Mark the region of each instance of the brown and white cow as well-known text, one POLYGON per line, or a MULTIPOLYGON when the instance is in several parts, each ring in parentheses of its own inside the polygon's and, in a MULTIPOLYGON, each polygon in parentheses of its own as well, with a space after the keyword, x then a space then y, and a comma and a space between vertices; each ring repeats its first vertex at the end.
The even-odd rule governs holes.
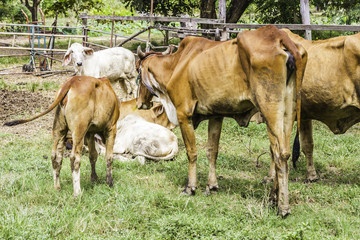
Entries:
POLYGON ((60 182, 59 178, 62 162, 65 139, 69 129, 71 132, 74 145, 70 157, 74 191, 75 197, 81 193, 80 182, 80 164, 82 149, 84 142, 86 136, 89 149, 89 157, 92 169, 91 180, 94 181, 98 179, 95 169, 97 158, 97 152, 95 148, 94 134, 99 134, 106 143, 106 162, 107 166, 106 181, 109 186, 113 186, 112 167, 112 159, 113 147, 116 135, 116 125, 119 113, 118 101, 109 81, 106 77, 100 79, 84 76, 74 76, 66 81, 57 92, 54 102, 46 111, 32 118, 21 120, 17 120, 5 123, 5 125, 11 126, 28 122, 36 119, 48 113, 56 107, 55 115, 52 133, 53 139, 52 161, 54 184, 55 188, 60 190, 60 182))
MULTIPOLYGON (((337 37, 325 40, 313 41, 306 40, 286 29, 283 29, 293 41, 302 45, 308 53, 308 61, 304 75, 301 93, 302 104, 301 125, 300 130, 302 150, 307 160, 307 180, 312 181, 318 179, 313 161, 313 154, 312 119, 325 123, 333 133, 338 134, 344 133, 352 126, 360 121, 360 33, 354 35, 337 37)), ((275 172, 274 163, 272 163, 269 173, 265 180, 271 180, 274 176, 275 172)))
POLYGON ((151 93, 159 97, 171 122, 180 126, 189 161, 189 168, 188 183, 184 190, 185 194, 194 194, 197 186, 196 167, 197 156, 194 130, 202 120, 209 119, 207 156, 209 160, 209 174, 206 192, 219 188, 215 172, 215 164, 218 152, 218 147, 223 117, 232 117, 242 126, 247 126, 251 116, 259 110, 266 120, 272 155, 276 164, 276 176, 272 193, 278 205, 279 213, 284 216, 290 213, 290 209, 288 197, 288 165, 287 161, 290 156, 290 142, 291 132, 297 109, 300 117, 300 101, 296 102, 300 90, 302 77, 306 61, 306 51, 300 46, 296 46, 285 33, 273 26, 269 25, 254 31, 247 31, 239 33, 236 39, 223 42, 217 42, 198 37, 187 37, 181 42, 177 53, 164 56, 153 54, 144 54, 139 50, 141 82, 138 99, 138 107, 143 108, 149 105, 151 93), (296 78, 286 76, 289 72, 287 62, 291 68, 297 67, 296 78), (295 60, 292 65, 290 60, 295 60))

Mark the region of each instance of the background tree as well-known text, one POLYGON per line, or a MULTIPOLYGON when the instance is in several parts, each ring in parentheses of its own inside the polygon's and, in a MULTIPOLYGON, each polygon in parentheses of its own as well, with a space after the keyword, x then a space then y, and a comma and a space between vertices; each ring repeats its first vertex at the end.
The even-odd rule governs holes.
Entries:
POLYGON ((64 16, 68 16, 68 15, 70 11, 75 13, 76 17, 81 13, 85 11, 94 10, 92 9, 99 10, 104 6, 104 4, 102 0, 57 0, 43 0, 43 2, 41 6, 48 16, 55 16, 56 12, 64 16))
POLYGON ((0 0, 0 19, 8 19, 12 22, 20 22, 24 20, 24 17, 21 11, 21 9, 27 11, 26 7, 22 5, 15 1, 9 0, 0 0))
MULTIPOLYGON (((194 17, 194 9, 198 9, 198 0, 170 0, 166 1, 160 0, 153 0, 153 12, 165 16, 179 16, 182 14, 187 14, 194 17)), ((125 6, 130 8, 134 11, 137 11, 141 13, 150 13, 151 7, 151 1, 149 0, 145 1, 141 0, 123 0, 125 6)))
POLYGON ((41 0, 31 0, 33 1, 25 0, 20 0, 23 5, 30 11, 31 15, 32 22, 34 22, 38 21, 38 8, 40 4, 41 0))
POLYGON ((355 22, 355 23, 359 23, 360 19, 360 2, 357 0, 335 0, 331 1, 325 0, 313 0, 312 2, 317 8, 317 10, 320 10, 325 12, 327 18, 331 21, 337 24, 345 24, 349 25, 355 22))
POLYGON ((256 15, 257 22, 261 23, 278 24, 282 23, 284 24, 286 23, 301 24, 300 5, 299 0, 292 1, 286 0, 254 0, 256 15))

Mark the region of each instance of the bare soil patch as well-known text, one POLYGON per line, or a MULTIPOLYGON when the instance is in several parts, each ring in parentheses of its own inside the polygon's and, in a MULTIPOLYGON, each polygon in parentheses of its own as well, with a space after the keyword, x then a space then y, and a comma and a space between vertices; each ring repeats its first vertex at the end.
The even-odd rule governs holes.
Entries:
POLYGON ((50 113, 38 119, 28 123, 10 127, 6 126, 3 126, 4 123, 11 120, 27 118, 34 116, 42 112, 48 108, 53 100, 49 97, 45 96, 40 92, 18 91, 13 91, 2 89, 0 89, 0 133, 10 133, 30 137, 36 135, 43 130, 51 130, 53 116, 54 115, 50 113))

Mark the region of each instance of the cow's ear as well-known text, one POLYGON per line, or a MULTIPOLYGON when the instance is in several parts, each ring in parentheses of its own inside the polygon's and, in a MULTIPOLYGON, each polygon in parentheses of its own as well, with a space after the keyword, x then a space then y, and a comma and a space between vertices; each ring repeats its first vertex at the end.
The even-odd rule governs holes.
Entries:
POLYGON ((153 112, 157 118, 158 117, 164 112, 164 109, 162 105, 158 105, 160 106, 156 106, 152 108, 151 107, 151 111, 153 111, 153 112))
POLYGON ((94 51, 93 49, 88 47, 84 47, 84 53, 87 55, 91 55, 95 52, 94 51))
POLYGON ((63 63, 63 64, 61 65, 66 66, 71 62, 71 55, 72 51, 69 49, 65 54, 64 56, 63 63))

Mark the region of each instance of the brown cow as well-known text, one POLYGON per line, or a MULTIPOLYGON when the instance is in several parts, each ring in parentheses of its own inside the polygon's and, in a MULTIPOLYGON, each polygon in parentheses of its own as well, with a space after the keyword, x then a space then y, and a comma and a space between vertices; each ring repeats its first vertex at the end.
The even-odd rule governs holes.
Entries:
POLYGON ((55 188, 60 190, 60 184, 59 177, 62 163, 64 144, 68 130, 71 131, 74 145, 70 157, 74 191, 75 197, 81 193, 80 182, 80 161, 82 149, 84 142, 86 136, 89 149, 89 157, 92 169, 91 180, 94 181, 98 178, 95 170, 95 166, 97 159, 97 152, 95 148, 94 134, 98 133, 106 143, 106 158, 107 166, 106 181, 109 186, 113 186, 112 169, 111 171, 113 147, 116 134, 116 123, 119 116, 119 112, 118 101, 109 81, 107 78, 100 79, 84 76, 74 76, 65 82, 57 92, 54 102, 46 111, 32 118, 23 120, 17 120, 5 123, 5 125, 11 126, 28 122, 36 119, 48 113, 57 106, 54 121, 52 134, 53 138, 52 160, 54 183, 55 188))
MULTIPOLYGON (((314 145, 312 135, 312 119, 320 121, 327 125, 332 132, 336 134, 340 134, 344 133, 352 126, 360 121, 360 33, 354 35, 337 37, 326 40, 312 41, 306 40, 286 29, 283 29, 293 41, 302 45, 308 53, 308 61, 303 80, 301 98, 302 98, 301 131, 301 137, 302 149, 307 160, 307 180, 312 181, 318 179, 313 161, 313 149, 314 145)), ((265 180, 271 180, 274 176, 275 170, 272 162, 269 173, 265 180)))
POLYGON ((207 188, 207 193, 218 188, 215 170, 215 164, 218 152, 218 145, 223 117, 232 117, 242 126, 247 126, 251 116, 259 110, 266 120, 272 155, 276 164, 276 180, 272 191, 274 198, 277 202, 280 214, 284 216, 290 213, 288 197, 288 166, 287 161, 290 155, 290 138, 293 123, 296 115, 295 108, 300 112, 300 100, 296 105, 296 97, 299 93, 303 73, 306 62, 306 53, 300 46, 296 46, 285 33, 273 26, 269 25, 254 31, 247 31, 239 33, 236 39, 223 42, 217 42, 197 37, 187 37, 181 43, 177 52, 166 56, 144 54, 139 51, 141 81, 138 100, 138 107, 143 108, 150 105, 151 93, 159 97, 171 122, 180 126, 189 161, 189 170, 188 183, 183 193, 194 194, 197 185, 196 168, 197 157, 194 130, 202 120, 209 119, 207 156, 209 160, 209 174, 207 188), (289 72, 287 66, 294 68, 292 63, 295 58, 296 78, 286 76, 289 72))
POLYGON ((159 103, 154 103, 153 107, 150 108, 152 109, 146 110, 138 110, 136 106, 136 100, 138 99, 132 99, 132 100, 120 102, 120 114, 119 121, 126 117, 127 115, 132 114, 138 115, 148 122, 155 123, 165 127, 171 130, 176 126, 170 122, 167 116, 163 106, 159 103))

